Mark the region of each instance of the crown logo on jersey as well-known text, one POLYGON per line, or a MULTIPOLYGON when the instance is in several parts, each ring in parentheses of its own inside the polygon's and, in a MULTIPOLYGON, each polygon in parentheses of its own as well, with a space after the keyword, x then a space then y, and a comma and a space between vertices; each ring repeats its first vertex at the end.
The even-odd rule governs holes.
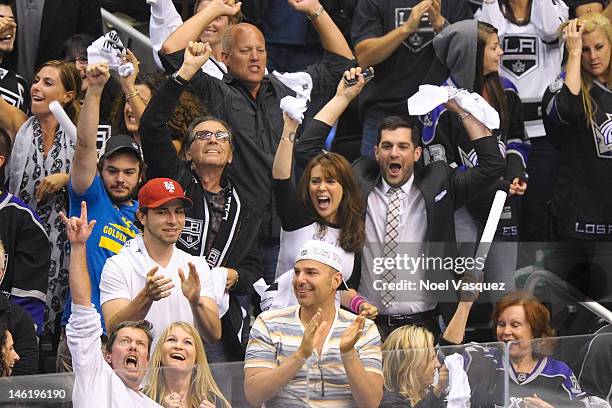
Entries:
POLYGON ((524 72, 526 67, 526 64, 519 60, 516 60, 512 65, 512 71, 517 74, 520 74, 524 72))
POLYGON ((599 125, 593 121, 591 122, 593 131, 593 135, 595 140, 596 148, 598 157, 603 158, 612 158, 612 114, 606 113, 606 120, 600 125, 599 125))
POLYGON ((415 31, 408 39, 408 41, 411 46, 416 48, 420 47, 423 43, 423 37, 417 33, 415 31))

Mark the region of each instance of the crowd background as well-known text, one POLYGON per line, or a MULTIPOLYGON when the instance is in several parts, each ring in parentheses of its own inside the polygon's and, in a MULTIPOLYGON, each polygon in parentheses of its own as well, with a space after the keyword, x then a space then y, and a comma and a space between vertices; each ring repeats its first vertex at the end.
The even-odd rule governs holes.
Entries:
MULTIPOLYGON (((516 384, 534 381, 518 406, 563 406, 594 395, 612 404, 612 340, 606 315, 612 308, 612 188, 608 175, 612 153, 611 8, 602 0, 433 0, 390 2, 374 0, 284 1, 158 0, 125 2, 116 0, 0 0, 0 291, 0 376, 21 376, 72 371, 70 331, 71 304, 86 316, 69 292, 71 241, 61 214, 79 217, 80 201, 88 203, 90 220, 98 221, 86 246, 92 300, 101 318, 101 346, 111 353, 116 327, 129 320, 154 320, 154 329, 144 393, 164 406, 235 406, 243 404, 282 406, 301 392, 316 405, 326 398, 300 389, 302 377, 323 376, 324 369, 295 371, 294 383, 272 397, 258 389, 257 372, 268 365, 264 343, 295 323, 291 314, 263 314, 255 286, 259 278, 278 290, 273 308, 305 306, 292 292, 293 264, 312 238, 340 247, 341 282, 330 304, 368 319, 363 337, 354 344, 372 381, 384 375, 384 394, 374 396, 382 406, 443 405, 446 373, 435 354, 452 354, 460 343, 524 340, 519 333, 503 334, 519 304, 530 331, 518 350, 507 348, 516 384), (482 293, 477 300, 420 293, 414 297, 385 299, 385 291, 373 291, 370 266, 375 253, 389 255, 387 204, 391 208, 392 192, 378 193, 378 183, 412 180, 407 163, 427 177, 444 167, 443 189, 404 204, 399 241, 415 243, 420 253, 432 242, 451 244, 453 255, 473 256, 496 189, 509 193, 484 269, 485 282, 505 282, 506 291, 482 293), (424 83, 455 86, 477 93, 500 113, 501 127, 492 133, 503 156, 503 167, 477 134, 483 128, 459 107, 441 105, 425 116, 409 119, 405 101, 424 83), (101 65, 88 66, 87 46, 112 28, 118 31, 127 49, 123 59, 135 67, 126 77, 101 65), (192 385, 189 402, 180 392, 167 342, 178 342, 197 366, 185 380, 192 385), (302 125, 279 111, 280 98, 304 92, 309 101, 302 125), (411 129, 411 153, 384 153, 382 132, 411 129), (564 373, 571 402, 547 394, 539 372, 564 373), (57 100, 77 130, 57 120, 49 104, 57 100), (173 207, 162 193, 167 184, 142 189, 151 178, 172 184, 173 207), (380 367, 368 348, 377 336, 383 346, 380 367), (100 10, 105 9, 135 31, 110 24, 100 10), (366 83, 357 67, 374 67, 374 79, 366 83), (158 306, 166 296, 174 302, 167 310, 158 306), (597 300, 600 314, 582 302, 597 300), (548 344, 544 338, 578 336, 548 344), (348 86, 341 77, 354 78, 358 85, 348 86), (139 34, 151 39, 150 46, 139 41, 139 34), (452 203, 442 201, 448 189, 452 203), (134 276, 124 271, 134 264, 134 276), (170 255, 179 248, 181 259, 170 255)), ((500 405, 494 391, 502 357, 477 346, 462 351, 465 360, 478 362, 467 374, 472 385, 489 375, 491 389, 472 387, 472 405, 500 405)), ((356 400, 371 402, 354 381, 327 367, 329 374, 350 382, 356 400)), ((418 191, 409 181, 402 196, 418 191)), ((338 327, 351 326, 343 315, 338 327)), ((288 343, 299 352, 304 345, 288 343)))

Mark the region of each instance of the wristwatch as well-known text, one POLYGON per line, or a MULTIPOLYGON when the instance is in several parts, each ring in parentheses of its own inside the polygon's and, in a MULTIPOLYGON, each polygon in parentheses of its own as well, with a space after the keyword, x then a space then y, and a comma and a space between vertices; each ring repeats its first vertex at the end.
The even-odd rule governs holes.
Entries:
POLYGON ((178 71, 177 71, 173 73, 171 77, 175 81, 179 84, 183 86, 187 86, 189 83, 190 82, 179 75, 178 71))

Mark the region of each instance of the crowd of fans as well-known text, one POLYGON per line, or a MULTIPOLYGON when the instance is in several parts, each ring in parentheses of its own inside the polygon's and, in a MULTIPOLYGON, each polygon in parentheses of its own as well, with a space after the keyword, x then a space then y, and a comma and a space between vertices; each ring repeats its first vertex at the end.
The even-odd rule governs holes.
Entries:
POLYGON ((612 405, 612 327, 590 321, 584 334, 597 332, 569 362, 558 358, 551 304, 524 290, 514 271, 534 261, 568 284, 576 301, 594 301, 612 311, 612 185, 606 171, 612 170, 612 7, 599 0, 452 0, 236 2, 232 0, 194 0, 191 16, 182 15, 171 0, 146 0, 150 11, 149 32, 157 66, 142 75, 139 56, 113 42, 122 53, 120 68, 112 60, 92 62, 91 43, 104 35, 99 0, 0 1, 0 377, 74 372, 73 406, 210 408, 248 405, 272 407, 314 406, 405 407, 472 406, 534 408, 612 405), (244 402, 236 402, 219 387, 208 364, 244 361, 244 402), (444 101, 418 117, 409 112, 408 98, 418 93, 422 105, 443 93, 444 101), (484 259, 478 249, 501 190, 504 194, 484 259), (342 145, 348 129, 358 129, 359 155, 342 145), (477 319, 492 329, 483 339, 468 330, 477 319), (476 262, 459 270, 458 260, 476 262), (401 257, 421 261, 406 266, 401 257), (474 342, 499 342, 495 347, 474 342))

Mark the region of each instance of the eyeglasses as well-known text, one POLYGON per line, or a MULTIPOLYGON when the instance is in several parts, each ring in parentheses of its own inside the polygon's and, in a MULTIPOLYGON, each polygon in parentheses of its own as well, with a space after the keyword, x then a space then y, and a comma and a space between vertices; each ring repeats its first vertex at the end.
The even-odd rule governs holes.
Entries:
POLYGON ((230 141, 230 136, 228 132, 222 131, 213 132, 206 130, 202 130, 204 131, 199 131, 195 132, 194 136, 194 140, 196 139, 204 141, 207 141, 211 139, 214 134, 216 141, 222 143, 226 143, 230 141))
POLYGON ((88 64, 88 59, 87 55, 81 55, 79 56, 71 56, 66 58, 65 61, 69 63, 73 63, 75 64, 77 63, 88 64))

